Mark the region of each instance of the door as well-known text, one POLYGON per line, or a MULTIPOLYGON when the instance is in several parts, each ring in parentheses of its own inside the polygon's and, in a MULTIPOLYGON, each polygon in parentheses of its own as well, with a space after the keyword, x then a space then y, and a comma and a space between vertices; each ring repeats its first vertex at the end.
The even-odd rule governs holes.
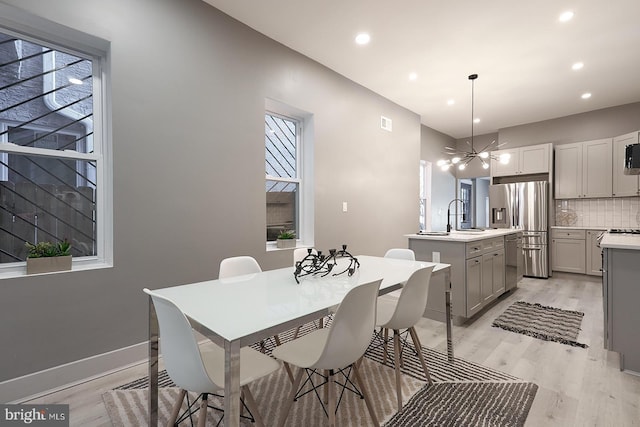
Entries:
POLYGON ((493 273, 493 295, 496 297, 500 295, 505 292, 505 253, 503 249, 492 254, 493 261, 492 265, 493 273))
POLYGON ((547 208, 548 200, 548 196, 547 191, 548 187, 548 183, 544 181, 532 181, 534 182, 521 183, 517 184, 518 190, 519 205, 518 210, 519 221, 517 224, 520 228, 530 231, 546 231, 548 223, 548 212, 547 208))
POLYGON ((473 205, 472 190, 472 185, 467 183, 460 183, 460 199, 462 200, 462 204, 461 208, 462 210, 461 214, 460 229, 467 229, 471 228, 473 221, 471 213, 476 211, 473 205))
POLYGON ((473 258, 466 260, 466 274, 467 296, 467 317, 470 317, 481 309, 483 301, 481 294, 482 272, 482 256, 473 258))
POLYGON ((576 143, 572 144, 564 144, 555 147, 555 199, 582 198, 582 171, 583 167, 582 154, 582 143, 576 143))
POLYGON ((599 140, 585 142, 583 146, 583 169, 582 173, 583 181, 583 197, 597 198, 600 197, 612 197, 612 139, 604 139, 599 140))

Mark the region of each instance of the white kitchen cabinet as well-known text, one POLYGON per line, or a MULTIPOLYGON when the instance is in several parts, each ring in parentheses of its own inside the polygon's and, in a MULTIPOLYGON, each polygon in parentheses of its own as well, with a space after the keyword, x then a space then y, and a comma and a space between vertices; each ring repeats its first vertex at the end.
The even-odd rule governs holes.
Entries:
POLYGON ((586 238, 585 230, 567 229, 562 229, 552 229, 551 235, 552 237, 551 243, 552 257, 552 270, 557 271, 586 274, 586 257, 585 253, 586 247, 585 236, 586 238))
POLYGON ((597 240, 600 235, 605 230, 587 230, 586 233, 586 275, 602 276, 602 253, 597 240))
POLYGON ((631 133, 623 135, 613 138, 613 191, 612 195, 615 197, 627 197, 640 195, 640 176, 636 175, 624 175, 624 163, 625 149, 626 145, 640 142, 640 131, 636 131, 631 133))
POLYGON ((482 256, 471 258, 466 260, 466 292, 467 306, 466 315, 469 317, 480 311, 483 305, 484 301, 482 294, 482 273, 483 269, 482 260, 482 256))
POLYGON ((612 196, 612 138, 591 141, 558 145, 555 149, 554 198, 559 199, 584 198, 599 198, 612 196))
POLYGON ((550 161, 551 143, 528 146, 494 151, 492 152, 491 169, 491 176, 508 176, 530 174, 549 173, 550 169, 550 161), (498 158, 503 154, 509 154, 510 158, 509 162, 504 164, 492 157, 498 158))
POLYGON ((409 248, 413 250, 418 260, 432 260, 437 252, 440 262, 451 264, 451 273, 450 277, 451 285, 452 312, 454 316, 469 318, 475 315, 506 291, 505 280, 505 255, 504 236, 487 238, 469 242, 457 241, 446 236, 440 240, 420 239, 422 238, 409 239, 409 248))

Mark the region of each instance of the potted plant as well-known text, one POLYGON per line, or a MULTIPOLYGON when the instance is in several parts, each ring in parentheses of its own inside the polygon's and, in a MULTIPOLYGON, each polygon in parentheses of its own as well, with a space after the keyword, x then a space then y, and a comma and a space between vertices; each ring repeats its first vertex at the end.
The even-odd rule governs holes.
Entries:
POLYGON ((27 242, 25 244, 28 250, 27 259, 27 274, 34 274, 50 272, 71 270, 72 260, 71 252, 71 245, 66 239, 61 242, 54 243, 46 241, 38 243, 34 245, 27 242))
POLYGON ((294 248, 296 245, 296 235, 295 230, 282 230, 277 237, 277 248, 294 248))

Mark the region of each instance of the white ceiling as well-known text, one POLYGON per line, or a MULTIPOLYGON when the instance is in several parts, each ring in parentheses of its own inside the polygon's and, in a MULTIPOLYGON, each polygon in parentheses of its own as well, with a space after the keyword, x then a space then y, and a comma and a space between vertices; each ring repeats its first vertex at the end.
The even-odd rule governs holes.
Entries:
POLYGON ((502 128, 640 101, 640 0, 541 0, 525 1, 503 0, 479 1, 408 0, 390 1, 364 0, 327 0, 311 1, 289 0, 203 0, 229 15, 271 38, 299 52, 420 115, 423 124, 456 138, 463 138, 471 134, 471 84, 467 76, 476 72, 479 76, 475 83, 475 116, 482 120, 473 127, 476 135, 494 132, 502 128), (366 46, 355 45, 354 38, 359 31, 371 34, 371 42, 366 46), (557 17, 567 9, 576 13, 571 21, 562 24, 557 17), (571 65, 579 60, 585 63, 583 70, 573 72, 571 65), (417 81, 409 81, 409 72, 418 73, 417 81), (580 98, 585 91, 593 94, 587 101, 580 98), (452 97, 456 102, 452 107, 446 104, 452 97))

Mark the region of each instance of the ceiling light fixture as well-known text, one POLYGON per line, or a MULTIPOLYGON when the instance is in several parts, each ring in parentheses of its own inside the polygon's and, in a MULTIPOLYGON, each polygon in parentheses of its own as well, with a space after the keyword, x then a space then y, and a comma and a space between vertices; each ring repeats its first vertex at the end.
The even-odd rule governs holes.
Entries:
MULTIPOLYGON (((475 158, 479 158, 484 169, 489 169, 488 159, 493 159, 498 160, 504 164, 508 163, 510 159, 510 155, 506 153, 499 156, 491 155, 488 149, 496 142, 495 140, 488 144, 481 151, 476 151, 474 145, 474 129, 473 124, 479 122, 479 119, 474 119, 474 84, 479 75, 473 74, 467 77, 472 82, 471 99, 471 142, 467 141, 467 143, 470 147, 470 151, 462 151, 449 147, 445 147, 447 154, 454 156, 450 159, 446 159, 438 160, 437 164, 443 171, 447 171, 452 165, 457 165, 459 170, 464 170, 469 163, 475 158)), ((497 148, 505 143, 495 146, 497 148)))
POLYGON ((366 33, 361 33, 357 35, 355 39, 355 42, 360 45, 365 45, 369 43, 370 41, 370 35, 366 33))
POLYGON ((585 93, 581 95, 581 98, 584 99, 588 99, 593 95, 590 93, 585 93))
POLYGON ((418 76, 417 77, 417 73, 413 72, 409 74, 409 78, 411 81, 415 81, 416 80, 418 76))
POLYGON ((450 99, 446 102, 448 103, 446 104, 450 106, 455 104, 455 100, 454 99, 450 99))
POLYGON ((577 62, 573 64, 572 67, 573 70, 579 70, 583 68, 584 67, 584 63, 582 62, 577 62))
POLYGON ((574 14, 572 11, 564 11, 559 17, 559 21, 561 22, 565 22, 569 21, 573 18, 574 14))

